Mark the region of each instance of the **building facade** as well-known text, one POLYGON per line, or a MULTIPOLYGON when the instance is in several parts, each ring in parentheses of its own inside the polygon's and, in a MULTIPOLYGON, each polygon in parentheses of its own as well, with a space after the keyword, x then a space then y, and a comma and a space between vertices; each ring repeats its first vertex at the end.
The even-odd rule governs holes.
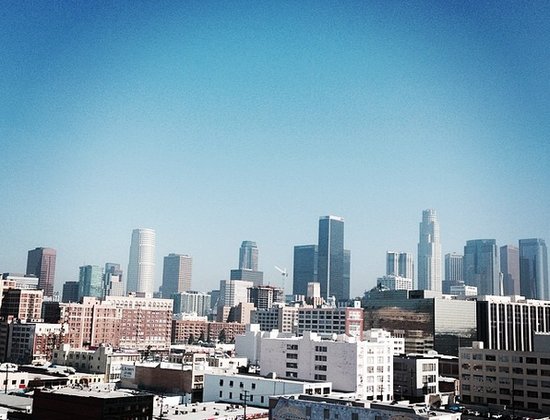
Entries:
POLYGON ((169 297, 174 300, 174 314, 183 313, 194 313, 200 316, 205 316, 211 313, 211 295, 208 293, 193 291, 182 292, 173 294, 169 297))
POLYGON ((511 245, 506 245, 501 247, 500 248, 500 268, 502 275, 503 295, 506 296, 521 295, 520 280, 520 271, 519 248, 511 245))
POLYGON ((258 271, 258 257, 259 251, 256 242, 246 240, 242 242, 239 252, 239 269, 258 271))
POLYGON ((155 259, 155 247, 156 235, 153 229, 142 228, 133 230, 132 235, 129 257, 128 273, 127 278, 127 292, 137 292, 144 293, 149 297, 153 297, 154 287, 155 259))
POLYGON ((442 289, 443 293, 450 293, 451 287, 456 286, 464 285, 463 265, 464 267, 463 256, 455 253, 449 253, 445 255, 445 275, 442 289))
POLYGON ((321 288, 321 296, 326 299, 333 295, 337 300, 348 300, 350 296, 350 253, 344 251, 344 218, 336 216, 322 216, 319 221, 318 254, 318 278, 321 288))
POLYGON ((39 278, 39 288, 44 291, 44 296, 52 297, 53 295, 55 277, 56 257, 56 249, 39 247, 28 251, 27 267, 26 272, 27 275, 32 275, 39 278))
POLYGON ((377 284, 379 287, 386 288, 390 290, 413 290, 413 279, 409 278, 402 277, 398 275, 394 275, 390 274, 391 275, 386 275, 377 279, 377 284))
POLYGON ((428 209, 423 211, 419 232, 418 255, 418 289, 425 290, 442 291, 441 266, 441 254, 440 229, 436 211, 432 209, 428 209))
POLYGON ((120 268, 120 264, 112 263, 105 263, 104 282, 104 296, 125 296, 125 289, 123 279, 123 272, 120 268))
POLYGON ((294 247, 293 272, 293 295, 306 295, 308 282, 318 282, 318 245, 301 245, 294 247))
POLYGON ((73 302, 78 302, 79 298, 79 282, 75 281, 68 281, 63 284, 62 298, 62 302, 66 303, 73 302))
POLYGON ((101 299, 104 295, 103 280, 103 273, 101 267, 96 265, 88 265, 79 267, 79 299, 85 296, 94 297, 101 299))
POLYGON ((185 292, 191 290, 192 268, 192 259, 189 255, 184 255, 172 253, 164 257, 162 284, 162 296, 165 298, 170 298, 173 294, 185 292))
POLYGON ((521 294, 529 299, 550 300, 549 287, 547 249, 544 239, 521 239, 519 243, 520 273, 520 286, 521 294))
POLYGON ((359 307, 355 308, 348 307, 336 308, 316 308, 304 307, 298 309, 298 319, 297 334, 302 335, 308 332, 314 332, 320 334, 344 334, 361 339, 363 332, 363 318, 364 316, 363 309, 359 307))
POLYGON ((502 289, 500 275, 500 265, 499 250, 494 239, 480 239, 476 240, 468 240, 464 249, 464 280, 466 285, 477 287, 479 295, 501 295, 502 289))

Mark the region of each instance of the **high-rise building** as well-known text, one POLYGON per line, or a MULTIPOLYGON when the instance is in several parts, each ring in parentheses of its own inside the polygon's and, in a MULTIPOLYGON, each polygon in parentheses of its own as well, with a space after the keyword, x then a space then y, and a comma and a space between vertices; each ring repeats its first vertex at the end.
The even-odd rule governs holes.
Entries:
POLYGON ((464 284, 463 267, 463 255, 453 253, 449 253, 445 255, 445 277, 443 283, 443 293, 450 294, 452 286, 459 286, 464 284))
POLYGON ((499 250, 494 239, 479 239, 477 240, 468 240, 464 249, 464 281, 466 285, 477 287, 479 295, 501 295, 502 290, 500 272, 500 265, 499 250))
POLYGON ((507 296, 520 295, 520 273, 519 250, 518 246, 506 245, 501 247, 500 248, 500 267, 503 277, 503 295, 507 296))
POLYGON ((188 255, 184 255, 172 253, 164 257, 162 285, 162 296, 168 298, 173 294, 187 291, 191 289, 192 265, 192 258, 188 255))
POLYGON ((101 267, 96 265, 87 265, 80 267, 79 278, 79 299, 85 296, 100 298, 100 299, 104 297, 103 284, 103 275, 101 267))
POLYGON ((249 270, 258 271, 258 250, 256 242, 246 240, 242 242, 239 253, 239 269, 244 269, 249 270))
POLYGON ((440 231, 439 224, 436 211, 432 209, 423 210, 422 220, 419 231, 418 256, 418 289, 425 290, 441 291, 442 287, 441 270, 441 254, 440 231))
POLYGON ((308 283, 314 282, 318 282, 318 245, 301 245, 294 247, 293 278, 293 295, 306 295, 308 283))
POLYGON ((205 316, 211 313, 211 295, 207 293, 192 291, 173 293, 170 297, 174 302, 174 306, 173 310, 174 314, 187 313, 195 313, 199 316, 205 316))
POLYGON ((110 263, 105 263, 104 284, 104 296, 123 296, 125 295, 123 279, 123 272, 120 268, 120 264, 110 263))
POLYGON ((56 249, 39 247, 29 251, 28 252, 26 275, 33 275, 39 278, 39 288, 44 291, 44 295, 49 297, 53 296, 54 283, 55 277, 56 253, 56 249))
POLYGON ((391 275, 398 276, 409 279, 414 280, 414 265, 413 254, 405 252, 401 252, 387 251, 386 258, 386 275, 391 275))
POLYGON ((62 297, 62 303, 78 302, 79 298, 79 282, 75 281, 68 281, 63 284, 62 297))
POLYGON ((321 296, 327 300, 329 296, 333 296, 338 300, 349 299, 350 293, 350 255, 349 251, 345 252, 344 247, 344 218, 336 216, 322 216, 319 220, 318 261, 318 280, 321 286, 321 296))
POLYGON ((152 296, 154 292, 155 251, 155 231, 151 229, 142 228, 133 230, 132 235, 128 268, 127 285, 127 292, 140 292, 144 293, 148 296, 152 296))
POLYGON ((548 269, 547 248, 544 239, 534 238, 536 239, 523 239, 519 240, 520 276, 520 281, 521 295, 533 299, 550 300, 549 288, 548 269))

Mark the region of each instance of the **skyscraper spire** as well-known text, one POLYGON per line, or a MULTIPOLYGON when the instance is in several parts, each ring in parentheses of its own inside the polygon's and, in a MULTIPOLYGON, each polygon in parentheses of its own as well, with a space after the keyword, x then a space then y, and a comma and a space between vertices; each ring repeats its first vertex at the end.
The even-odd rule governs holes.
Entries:
POLYGON ((420 224, 418 250, 418 289, 423 290, 428 290, 441 291, 442 287, 441 268, 441 249, 439 224, 436 211, 432 209, 423 210, 422 222, 420 224))

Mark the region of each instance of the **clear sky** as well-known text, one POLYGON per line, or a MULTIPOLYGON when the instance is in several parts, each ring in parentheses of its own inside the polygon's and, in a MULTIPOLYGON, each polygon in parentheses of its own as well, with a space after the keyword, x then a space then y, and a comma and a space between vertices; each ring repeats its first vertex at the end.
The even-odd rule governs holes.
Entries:
POLYGON ((0 13, 0 200, 0 272, 24 272, 28 250, 41 245, 57 249, 56 291, 66 281, 77 279, 79 265, 120 262, 126 272, 132 228, 149 227, 157 231, 157 283, 162 276, 162 257, 173 251, 193 256, 193 289, 214 289, 238 264, 238 249, 242 240, 255 240, 260 250, 260 267, 271 284, 281 284, 275 265, 292 269, 293 245, 316 243, 319 216, 332 214, 344 217, 346 247, 352 250, 352 295, 362 294, 384 271, 386 250, 416 251, 422 209, 435 208, 439 213, 443 252, 461 252, 467 239, 494 238, 501 245, 532 237, 550 238, 550 2, 540 1, 300 1, 201 1, 4 1, 0 13))

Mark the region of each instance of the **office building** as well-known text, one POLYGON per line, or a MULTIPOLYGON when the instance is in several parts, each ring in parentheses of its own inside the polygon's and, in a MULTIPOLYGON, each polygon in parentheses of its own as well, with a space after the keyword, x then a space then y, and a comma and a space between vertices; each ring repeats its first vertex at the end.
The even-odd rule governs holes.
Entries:
POLYGON ((362 307, 320 308, 302 307, 298 309, 298 317, 297 334, 302 335, 309 331, 317 333, 321 335, 344 334, 361 339, 363 332, 363 311, 362 307))
POLYGON ((451 293, 451 288, 454 286, 459 286, 464 284, 464 277, 463 272, 464 260, 463 256, 455 253, 449 253, 445 255, 445 276, 443 282, 443 287, 442 291, 447 294, 451 293))
POLYGON ((298 326, 298 314, 299 308, 294 306, 274 306, 268 309, 257 309, 251 312, 251 324, 258 324, 261 331, 270 331, 275 329, 282 333, 289 333, 296 334, 298 326))
POLYGON ((459 364, 460 368, 461 398, 462 402, 471 404, 498 405, 507 407, 512 413, 516 410, 536 412, 536 417, 542 417, 541 413, 548 415, 550 411, 550 335, 546 334, 537 338, 535 347, 530 351, 487 349, 482 342, 474 342, 472 347, 461 348, 459 364))
POLYGON ((154 292, 155 256, 155 231, 151 229, 133 229, 130 250, 127 280, 127 292, 137 292, 144 293, 151 298, 154 292))
POLYGON ((78 302, 79 298, 79 282, 75 281, 69 281, 64 283, 63 287, 62 296, 62 302, 65 303, 74 302, 78 302))
POLYGON ((231 269, 230 272, 230 280, 236 280, 241 281, 252 282, 254 286, 259 286, 263 285, 263 272, 259 271, 255 271, 246 269, 231 269))
POLYGON ((168 298, 174 294, 191 290, 192 264, 192 260, 191 256, 171 253, 169 255, 164 257, 162 284, 162 295, 164 298, 168 298))
POLYGON ((125 291, 123 279, 123 272, 120 268, 120 264, 112 263, 105 263, 104 282, 104 296, 125 296, 125 291))
POLYGON ((194 313, 199 316, 205 316, 211 313, 211 295, 207 293, 192 291, 182 292, 173 294, 169 297, 174 300, 174 309, 173 307, 174 314, 183 313, 194 313))
POLYGON ((53 297, 54 282, 55 278, 56 254, 56 250, 51 248, 44 248, 40 247, 28 251, 27 267, 26 274, 38 277, 39 280, 38 287, 44 291, 44 296, 53 297))
POLYGON ((511 245, 506 245, 501 247, 500 248, 500 269, 502 273, 503 291, 503 295, 506 296, 521 295, 520 286, 520 276, 519 253, 519 248, 511 245))
POLYGON ((336 216, 322 216, 319 221, 318 260, 318 280, 321 286, 321 294, 323 298, 328 300, 329 296, 334 296, 338 300, 348 300, 350 296, 350 253, 344 251, 344 218, 336 216))
POLYGON ((521 295, 529 299, 533 299, 550 300, 549 286, 547 248, 544 239, 520 239, 519 244, 520 272, 520 283, 521 295))
POLYGON ((79 270, 79 299, 85 296, 96 297, 102 299, 104 295, 103 284, 103 275, 101 267, 94 265, 88 265, 84 266, 81 266, 79 270))
POLYGON ((394 390, 396 399, 400 400, 405 399, 416 402, 425 402, 426 395, 439 393, 438 383, 439 375, 439 364, 437 359, 429 355, 419 354, 409 354, 407 355, 394 355, 393 361, 394 375, 394 390))
POLYGON ((280 304, 284 303, 284 292, 282 288, 275 287, 271 286, 255 286, 248 289, 248 302, 253 303, 255 309, 267 309, 271 308, 275 304, 280 304))
POLYGON ((458 355, 458 345, 470 345, 476 338, 476 302, 462 299, 453 299, 447 295, 443 295, 439 292, 416 290, 382 290, 375 288, 365 293, 363 301, 364 314, 364 328, 382 328, 392 333, 393 337, 401 337, 405 339, 405 353, 426 353, 434 349, 440 354, 453 355, 458 355))
POLYGON ((11 287, 2 289, 2 302, 0 308, 0 317, 6 320, 12 318, 24 321, 41 321, 42 315, 43 290, 34 290, 16 289, 11 287))
POLYGON ((500 266, 499 250, 494 239, 480 239, 476 240, 468 240, 464 249, 464 281, 466 285, 477 287, 479 295, 501 295, 502 289, 501 285, 500 266))
POLYGON ((258 271, 258 248, 256 242, 250 241, 243 241, 240 248, 239 253, 239 269, 247 270, 258 271))
POLYGON ((318 245, 301 245, 294 247, 293 274, 293 295, 306 295, 308 282, 318 282, 318 245))
POLYGON ((247 303, 248 301, 248 289, 254 286, 252 282, 248 281, 232 280, 220 280, 220 297, 218 307, 223 306, 228 306, 230 307, 235 306, 242 302, 247 303))
POLYGON ((388 275, 377 278, 377 286, 383 288, 390 290, 413 290, 413 280, 409 278, 402 277, 397 275, 388 275))
POLYGON ((534 333, 550 333, 550 301, 546 301, 526 299, 521 296, 478 296, 477 301, 477 341, 482 341, 485 348, 520 351, 529 351, 533 350, 534 333))
POLYGON ((423 211, 419 232, 418 255, 418 289, 425 290, 442 291, 441 264, 441 254, 440 229, 436 211, 432 209, 428 209, 423 211))

